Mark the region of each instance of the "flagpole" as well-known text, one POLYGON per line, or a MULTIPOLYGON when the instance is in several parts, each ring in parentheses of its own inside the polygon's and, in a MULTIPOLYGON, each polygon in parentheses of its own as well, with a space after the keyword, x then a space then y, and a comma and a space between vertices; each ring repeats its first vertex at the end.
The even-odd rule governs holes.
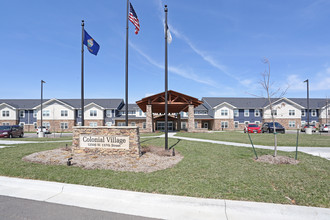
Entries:
POLYGON ((167 11, 168 13, 167 5, 165 5, 165 10, 164 8, 165 14, 165 150, 168 150, 168 64, 167 55, 168 57, 167 50, 167 31, 168 27, 167 24, 167 11))
POLYGON ((84 39, 84 20, 82 20, 82 25, 81 23, 82 29, 82 36, 81 53, 81 126, 84 126, 84 47, 83 43, 84 39))
POLYGON ((127 0, 127 7, 126 24, 126 54, 125 71, 125 110, 126 114, 125 116, 126 126, 128 126, 128 30, 129 26, 128 26, 129 6, 129 0, 127 0))

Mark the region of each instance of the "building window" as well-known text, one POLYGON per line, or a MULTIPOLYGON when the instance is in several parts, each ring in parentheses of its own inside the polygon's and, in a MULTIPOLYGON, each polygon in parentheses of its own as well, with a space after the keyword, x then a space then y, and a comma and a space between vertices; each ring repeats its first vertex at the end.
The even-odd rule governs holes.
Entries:
POLYGON ((45 117, 49 117, 50 115, 50 110, 43 110, 43 115, 41 116, 45 117))
POLYGON ((106 110, 106 117, 110 118, 111 116, 112 118, 112 110, 106 110))
POLYGON ((78 122, 77 125, 77 126, 81 126, 82 122, 78 122))
POLYGON ((313 125, 316 125, 316 121, 311 121, 312 126, 313 125))
POLYGON ((239 126, 239 122, 238 121, 234 121, 234 128, 238 128, 239 126))
POLYGON ((255 117, 260 117, 260 110, 259 109, 255 109, 254 113, 255 117))
POLYGON ((136 126, 136 122, 131 122, 131 126, 136 126))
POLYGON ((25 123, 24 122, 20 122, 19 125, 20 126, 24 128, 25 123))
POLYGON ((221 116, 227 116, 228 114, 228 110, 226 109, 221 109, 221 116))
POLYGON ((249 117, 249 109, 244 109, 244 117, 249 117))
POLYGON ((181 129, 187 129, 187 122, 181 122, 181 129))
POLYGON ((289 127, 291 128, 295 128, 296 126, 295 125, 295 121, 289 121, 289 127))
POLYGON ((289 110, 289 116, 294 116, 295 114, 295 110, 289 110))
POLYGON ((256 123, 259 127, 260 124, 260 121, 255 121, 255 125, 256 123))
POLYGON ((330 110, 328 110, 328 115, 330 115, 330 110))
POLYGON ((90 116, 92 117, 96 117, 97 115, 97 110, 90 110, 90 116))
POLYGON ((312 117, 316 117, 317 115, 317 113, 315 109, 312 109, 311 111, 311 115, 312 117))
POLYGON ((226 121, 222 121, 221 124, 221 128, 228 128, 228 122, 226 121))
POLYGON ((198 128, 198 122, 195 122, 195 128, 198 128))
POLYGON ((34 122, 33 124, 35 129, 37 129, 37 122, 34 122))
POLYGON ((301 126, 304 127, 306 123, 306 121, 301 121, 301 126))
POLYGON ((201 110, 198 110, 194 111, 194 114, 197 115, 206 115, 207 113, 207 111, 201 110))
POLYGON ((239 110, 238 109, 234 109, 234 117, 238 117, 239 115, 239 110))
POLYGON ((97 127, 97 122, 90 122, 89 125, 91 127, 97 127))
POLYGON ((146 129, 146 122, 143 122, 142 127, 144 129, 146 129))
POLYGON ((274 116, 277 116, 277 110, 274 110, 272 111, 274 116))
POLYGON ((67 117, 68 115, 68 111, 66 110, 61 110, 61 117, 67 117))
POLYGON ((48 122, 43 122, 43 126, 47 128, 48 130, 50 127, 50 123, 48 122))
POLYGON ((138 116, 143 116, 143 113, 141 109, 139 109, 138 112, 138 116))
POLYGON ((117 126, 125 126, 127 124, 124 122, 119 122, 118 121, 117 126))
POLYGON ((8 122, 3 122, 2 125, 5 126, 9 126, 11 124, 8 122))
POLYGON ((301 110, 301 116, 304 116, 302 117, 306 116, 306 110, 301 110))
POLYGON ((6 111, 2 111, 2 116, 5 117, 9 117, 10 115, 8 110, 4 110, 6 111))
POLYGON ((35 110, 33 110, 33 118, 36 118, 37 116, 37 111, 35 110))
POLYGON ((106 122, 106 126, 110 127, 111 125, 112 127, 112 122, 106 122))
POLYGON ((248 121, 246 121, 244 123, 246 127, 250 122, 248 121))
POLYGON ((66 122, 61 122, 60 124, 60 128, 63 130, 68 129, 68 123, 66 122))
POLYGON ((78 110, 78 115, 77 115, 80 119, 82 117, 82 113, 81 115, 82 111, 83 110, 78 110))
POLYGON ((25 110, 20 110, 19 112, 19 116, 20 118, 24 118, 25 116, 25 110))

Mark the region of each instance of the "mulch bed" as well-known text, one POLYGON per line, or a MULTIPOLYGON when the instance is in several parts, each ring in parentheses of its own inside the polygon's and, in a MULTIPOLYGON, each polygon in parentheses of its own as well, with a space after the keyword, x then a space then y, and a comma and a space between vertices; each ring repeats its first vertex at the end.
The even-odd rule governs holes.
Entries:
POLYGON ((126 156, 116 155, 102 155, 91 153, 79 152, 72 153, 72 149, 62 148, 34 153, 23 158, 24 161, 43 164, 52 165, 67 165, 68 159, 72 157, 72 166, 76 166, 85 169, 108 169, 118 171, 141 172, 148 173, 173 167, 183 159, 183 157, 179 152, 175 151, 175 156, 172 155, 174 151, 166 151, 161 148, 152 146, 141 149, 142 155, 140 158, 134 158, 126 156))
POLYGON ((263 155, 259 157, 257 157, 259 158, 254 160, 257 162, 263 162, 273 164, 298 164, 299 162, 300 161, 296 160, 293 158, 285 156, 278 156, 274 157, 273 155, 263 155))

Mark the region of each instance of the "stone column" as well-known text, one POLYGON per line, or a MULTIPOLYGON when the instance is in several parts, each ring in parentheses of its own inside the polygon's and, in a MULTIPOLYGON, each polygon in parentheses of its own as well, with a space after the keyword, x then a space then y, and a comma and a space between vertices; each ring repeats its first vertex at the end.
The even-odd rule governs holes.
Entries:
POLYGON ((187 131, 189 132, 193 132, 195 128, 194 123, 194 107, 193 105, 189 105, 188 108, 188 122, 187 131))
POLYGON ((153 118, 152 109, 152 105, 146 105, 146 131, 149 132, 153 132, 153 118))
POLYGON ((177 130, 180 131, 181 129, 181 116, 179 112, 177 115, 177 130))

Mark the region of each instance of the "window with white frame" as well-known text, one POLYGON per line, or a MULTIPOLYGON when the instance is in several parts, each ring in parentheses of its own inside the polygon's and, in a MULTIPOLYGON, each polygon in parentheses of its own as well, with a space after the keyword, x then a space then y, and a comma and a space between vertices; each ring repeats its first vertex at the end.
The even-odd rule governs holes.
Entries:
POLYGON ((2 125, 7 126, 11 125, 10 124, 9 122, 3 122, 2 125))
POLYGON ((228 114, 228 110, 226 109, 221 109, 221 116, 227 116, 228 114))
POLYGON ((66 122, 61 122, 60 124, 60 128, 63 130, 68 129, 68 123, 66 122))
POLYGON ((24 122, 20 122, 19 125, 20 126, 24 128, 25 123, 24 122))
POLYGON ((234 121, 234 128, 238 128, 239 126, 239 122, 238 121, 234 121))
POLYGON ((206 115, 207 113, 207 111, 203 110, 195 110, 194 113, 196 115, 206 115))
POLYGON ((25 110, 20 110, 19 112, 19 116, 20 118, 24 118, 25 116, 25 110))
POLYGON ((106 126, 110 127, 111 125, 112 127, 112 122, 106 122, 106 126))
POLYGON ((2 117, 9 117, 10 115, 8 110, 4 110, 3 112, 2 110, 2 117))
POLYGON ((301 126, 303 127, 306 123, 306 121, 301 121, 301 126))
POLYGON ((37 122, 34 122, 33 124, 35 129, 37 129, 37 122))
POLYGON ((48 130, 50 127, 50 123, 48 122, 43 122, 43 126, 47 128, 48 130))
POLYGON ((68 110, 61 110, 61 117, 67 117, 68 115, 68 110))
POLYGON ((259 127, 260 124, 260 121, 255 121, 255 125, 256 123, 259 127))
POLYGON ((316 121, 311 121, 312 126, 313 125, 316 125, 316 121))
POLYGON ((260 117, 260 110, 259 109, 255 109, 254 113, 255 117, 260 117))
POLYGON ((97 115, 97 110, 90 110, 90 116, 92 117, 96 117, 97 115))
POLYGON ((198 123, 199 122, 195 121, 195 128, 198 128, 198 123))
POLYGON ((246 127, 250 122, 248 121, 246 121, 244 123, 246 127))
POLYGON ((317 113, 315 109, 312 109, 311 111, 311 115, 312 117, 316 117, 317 115, 317 113))
POLYGON ((127 124, 124 122, 119 122, 118 121, 117 126, 125 126, 127 124))
POLYGON ((33 118, 36 118, 37 116, 37 111, 35 110, 33 110, 33 118))
POLYGON ((306 110, 301 110, 301 116, 304 116, 302 117, 306 116, 306 110))
POLYGON ((295 122, 296 121, 289 121, 289 127, 291 128, 295 128, 296 127, 295 122))
POLYGON ((45 117, 49 117, 50 115, 50 110, 43 110, 43 115, 41 116, 45 117))
POLYGON ((81 126, 82 122, 78 122, 77 125, 77 126, 81 126))
POLYGON ((249 109, 244 109, 244 117, 249 117, 249 109))
POLYGON ((111 116, 112 118, 112 110, 106 110, 106 117, 110 118, 111 116))
POLYGON ((234 117, 238 117, 239 115, 239 110, 238 109, 234 109, 234 117))
POLYGON ((289 110, 289 116, 294 116, 295 114, 295 110, 289 110))
POLYGON ((277 116, 277 110, 274 110, 272 111, 274 116, 277 116))
POLYGON ((80 119, 82 116, 82 110, 78 110, 78 115, 77 115, 80 119))
POLYGON ((140 108, 138 111, 138 116, 142 117, 143 116, 143 112, 140 108))
POLYGON ((131 126, 136 126, 136 122, 131 122, 131 126))
POLYGON ((228 128, 228 122, 226 121, 222 121, 221 124, 221 128, 228 128))
POLYGON ((146 129, 146 122, 143 122, 142 127, 144 129, 146 129))
POLYGON ((89 125, 91 127, 97 127, 97 122, 90 122, 89 125))

